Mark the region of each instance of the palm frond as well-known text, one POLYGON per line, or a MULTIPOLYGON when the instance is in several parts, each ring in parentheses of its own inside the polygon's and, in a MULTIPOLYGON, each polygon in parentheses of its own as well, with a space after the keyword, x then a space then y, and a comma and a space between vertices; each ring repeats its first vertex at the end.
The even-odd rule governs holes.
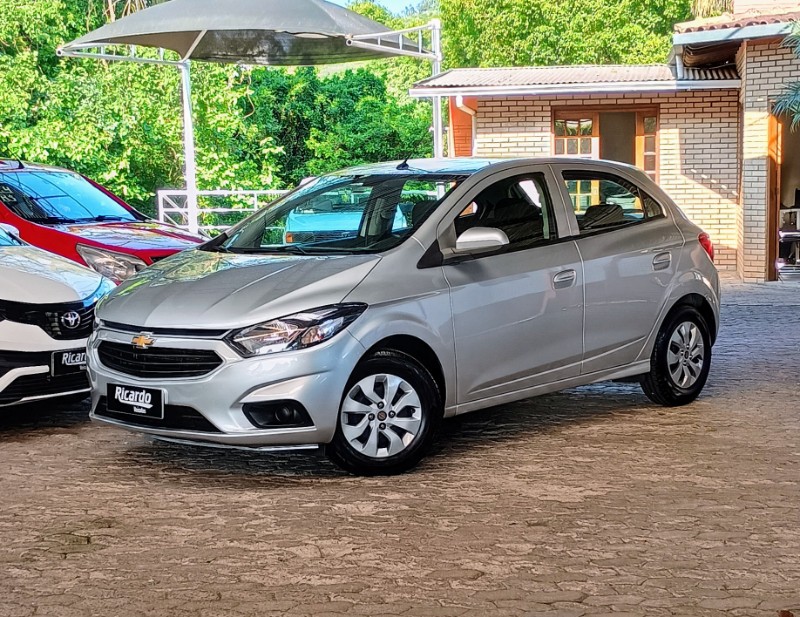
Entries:
POLYGON ((692 0, 691 5, 691 11, 695 18, 702 18, 715 16, 727 12, 732 12, 733 8, 733 0, 692 0))
POLYGON ((773 107, 773 114, 779 117, 783 116, 788 117, 791 121, 791 129, 794 130, 800 126, 800 82, 794 82, 787 85, 783 92, 775 99, 773 107))

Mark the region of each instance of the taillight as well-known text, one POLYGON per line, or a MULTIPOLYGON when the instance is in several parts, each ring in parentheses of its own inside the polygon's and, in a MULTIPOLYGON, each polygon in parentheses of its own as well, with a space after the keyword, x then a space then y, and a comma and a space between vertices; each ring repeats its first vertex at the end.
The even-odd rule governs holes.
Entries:
POLYGON ((709 256, 713 263, 714 260, 714 246, 709 234, 703 232, 698 235, 699 242, 703 248, 709 256))

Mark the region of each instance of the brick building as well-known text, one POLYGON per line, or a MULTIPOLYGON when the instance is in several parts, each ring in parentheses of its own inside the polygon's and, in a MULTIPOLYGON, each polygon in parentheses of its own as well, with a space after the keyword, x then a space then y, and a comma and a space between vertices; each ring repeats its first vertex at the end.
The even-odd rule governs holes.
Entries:
POLYGON ((453 156, 509 157, 562 155, 612 159, 637 165, 659 182, 693 220, 713 236, 717 250, 717 265, 753 282, 773 279, 778 276, 800 268, 797 245, 786 241, 794 234, 785 234, 783 243, 779 231, 797 227, 800 204, 800 133, 789 130, 789 122, 771 114, 773 100, 789 82, 800 81, 800 61, 782 42, 800 16, 800 3, 777 0, 736 0, 734 14, 677 25, 668 62, 662 65, 542 67, 455 69, 415 84, 411 94, 418 97, 437 95, 449 98, 450 123, 449 150, 453 156))

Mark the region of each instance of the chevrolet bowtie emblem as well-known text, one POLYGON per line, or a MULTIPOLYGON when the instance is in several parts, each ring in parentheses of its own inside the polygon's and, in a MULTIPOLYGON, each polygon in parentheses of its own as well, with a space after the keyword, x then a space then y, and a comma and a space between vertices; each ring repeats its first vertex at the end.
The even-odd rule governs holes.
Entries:
POLYGON ((149 348, 155 343, 155 339, 143 333, 138 335, 133 338, 131 342, 134 348, 143 350, 149 348))

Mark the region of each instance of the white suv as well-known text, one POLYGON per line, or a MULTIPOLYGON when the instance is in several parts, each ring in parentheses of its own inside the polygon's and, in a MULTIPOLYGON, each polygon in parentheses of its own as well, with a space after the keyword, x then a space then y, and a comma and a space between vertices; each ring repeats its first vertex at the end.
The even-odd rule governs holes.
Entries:
POLYGON ((89 384, 85 369, 86 359, 86 340, 92 329, 95 306, 115 285, 96 273, 71 261, 27 245, 16 237, 16 230, 0 224, 0 407, 58 397, 80 400, 88 396, 89 384))

